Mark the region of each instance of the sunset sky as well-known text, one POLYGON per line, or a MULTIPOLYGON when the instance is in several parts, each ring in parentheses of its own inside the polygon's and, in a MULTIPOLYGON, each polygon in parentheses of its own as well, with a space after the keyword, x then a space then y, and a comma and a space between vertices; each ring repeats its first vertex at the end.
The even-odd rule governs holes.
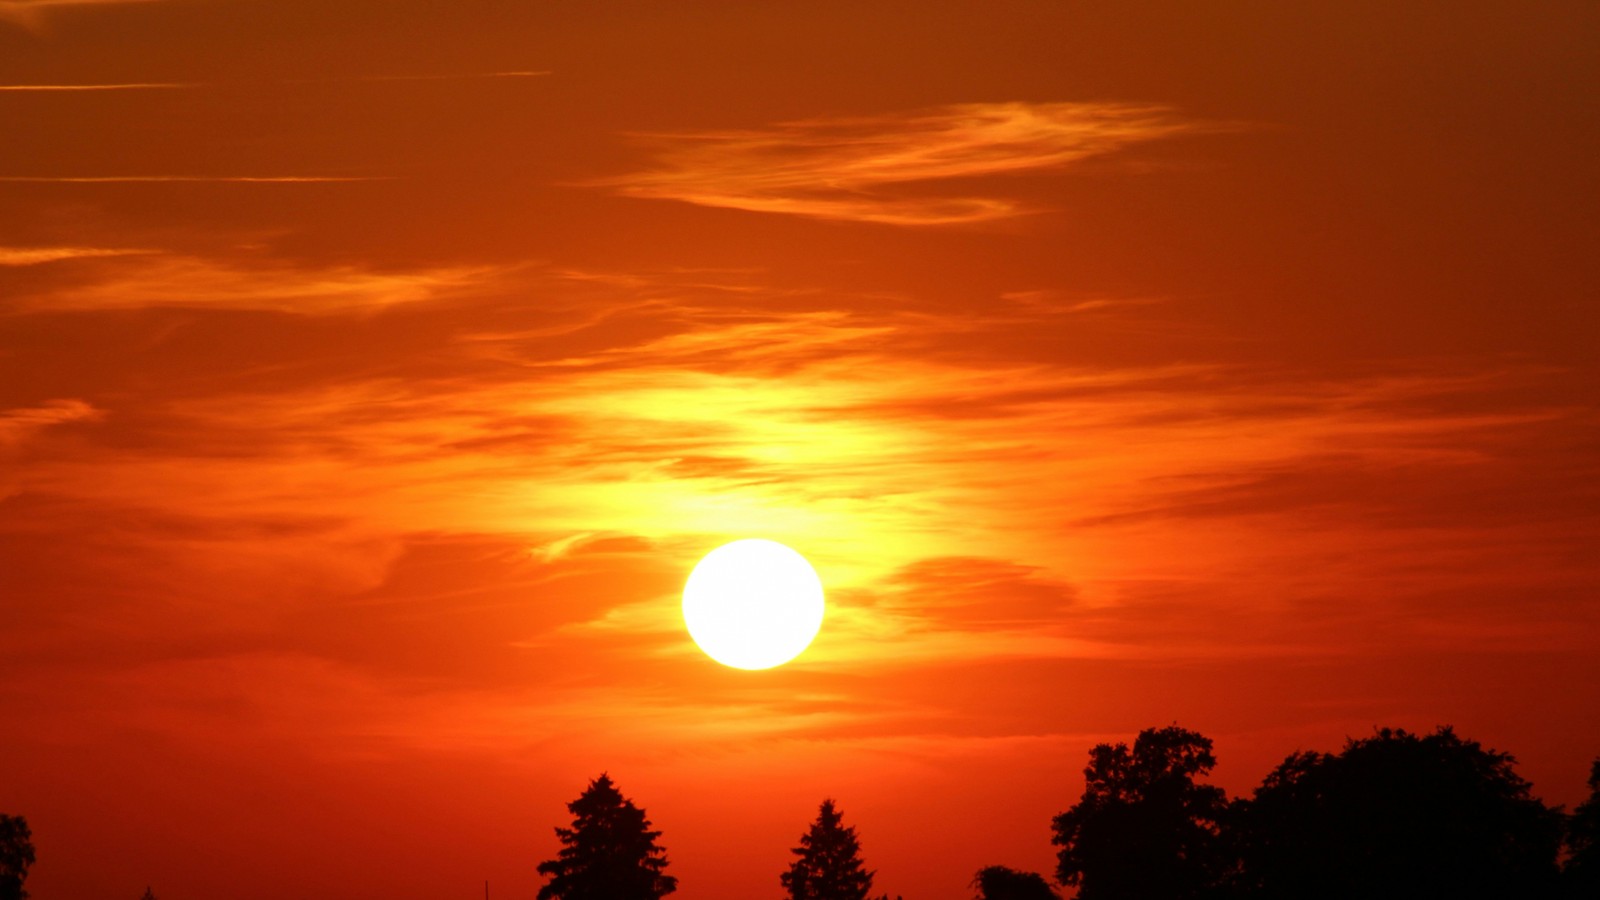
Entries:
POLYGON ((532 898, 570 800, 604 770, 659 826, 682 900, 774 899, 792 846, 828 796, 858 830, 878 894, 958 900, 986 864, 1052 872, 1049 819, 1077 800, 1089 747, 1176 722, 1216 740, 1218 784, 1242 794, 1294 749, 1332 750, 1380 725, 1457 731, 1510 753, 1547 803, 1577 803, 1600 737, 1600 12, 1593 0, 1506 2, 523 2, 348 0, 0 0, 0 812, 28 817, 39 859, 26 885, 41 900, 333 897, 370 898, 532 898), (712 547, 745 536, 784 541, 817 567, 830 604, 817 642, 790 665, 753 673, 715 664, 686 637, 678 605, 689 568, 712 547))

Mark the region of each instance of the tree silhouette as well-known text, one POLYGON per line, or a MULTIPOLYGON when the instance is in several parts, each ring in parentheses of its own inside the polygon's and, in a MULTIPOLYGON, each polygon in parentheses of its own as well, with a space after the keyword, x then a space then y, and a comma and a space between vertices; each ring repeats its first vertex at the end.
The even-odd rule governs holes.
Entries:
POLYGON ((1566 896, 1575 899, 1600 897, 1600 757, 1592 763, 1588 784, 1590 791, 1590 797, 1575 809, 1568 823, 1566 838, 1568 857, 1563 874, 1566 896))
POLYGON ((842 826, 840 814, 830 798, 822 802, 817 819, 800 839, 800 846, 791 850, 798 857, 780 877, 781 884, 793 900, 866 900, 875 873, 864 869, 854 828, 842 826))
POLYGON ((146 890, 140 900, 158 900, 151 889, 148 885, 146 890))
POLYGON ((656 900, 676 890, 677 878, 662 874, 668 863, 664 850, 655 843, 661 832, 652 830, 644 812, 620 794, 607 774, 601 773, 576 800, 566 806, 575 818, 571 828, 555 828, 562 845, 557 858, 539 863, 538 872, 551 878, 538 892, 538 900, 656 900))
POLYGON ((1014 870, 1004 866, 995 865, 979 869, 971 883, 977 890, 976 900, 1059 900, 1058 895, 1042 875, 1037 873, 1014 870))
POLYGON ((1084 792, 1079 802, 1053 819, 1053 843, 1062 848, 1058 853, 1057 879, 1063 884, 1078 887, 1077 900, 1144 900, 1150 898, 1185 900, 1212 895, 1228 873, 1228 860, 1222 850, 1221 823, 1228 804, 1221 788, 1195 783, 1195 777, 1208 774, 1215 765, 1210 739, 1175 725, 1141 731, 1131 749, 1125 744, 1099 744, 1091 750, 1084 792))
POLYGON ((35 861, 34 849, 31 842, 31 832, 24 817, 0 814, 0 900, 25 900, 30 895, 23 887, 29 868, 35 861))
POLYGON ((1554 885, 1561 826, 1560 815, 1529 794, 1529 784, 1513 772, 1513 757, 1458 738, 1449 727, 1425 736, 1385 728, 1369 739, 1349 741, 1341 754, 1295 753, 1269 774, 1252 799, 1239 804, 1238 830, 1247 884, 1261 900, 1332 900, 1336 898, 1531 898, 1547 896, 1554 885))

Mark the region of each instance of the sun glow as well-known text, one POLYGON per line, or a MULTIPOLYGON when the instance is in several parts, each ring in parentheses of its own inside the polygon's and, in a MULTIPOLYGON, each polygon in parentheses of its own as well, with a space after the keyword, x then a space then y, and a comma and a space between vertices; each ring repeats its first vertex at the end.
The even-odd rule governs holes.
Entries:
POLYGON ((777 542, 761 539, 745 539, 726 544, 708 553, 693 569, 684 588, 683 617, 692 639, 708 656, 727 666, 751 670, 772 668, 792 660, 808 647, 820 629, 824 613, 824 600, 821 582, 813 568, 799 553, 777 542))

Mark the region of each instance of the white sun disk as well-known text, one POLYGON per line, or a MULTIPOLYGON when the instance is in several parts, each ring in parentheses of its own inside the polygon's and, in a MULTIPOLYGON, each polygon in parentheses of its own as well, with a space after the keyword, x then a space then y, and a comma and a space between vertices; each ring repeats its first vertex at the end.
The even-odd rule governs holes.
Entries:
POLYGON ((690 574, 683 593, 683 614, 687 630, 697 645, 714 660, 730 667, 753 670, 770 668, 788 662, 805 650, 820 630, 825 606, 821 582, 813 568, 799 553, 782 544, 764 539, 744 539, 720 546, 703 557, 690 574))

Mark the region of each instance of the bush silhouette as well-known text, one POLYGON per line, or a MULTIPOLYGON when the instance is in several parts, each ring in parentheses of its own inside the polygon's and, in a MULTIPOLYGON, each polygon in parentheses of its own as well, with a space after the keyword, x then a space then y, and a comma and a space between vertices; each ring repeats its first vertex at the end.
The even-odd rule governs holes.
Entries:
POLYGON ((1059 900, 1058 895, 1043 876, 1036 873, 1019 871, 996 865, 980 869, 974 877, 972 884, 978 891, 975 900, 1059 900))

